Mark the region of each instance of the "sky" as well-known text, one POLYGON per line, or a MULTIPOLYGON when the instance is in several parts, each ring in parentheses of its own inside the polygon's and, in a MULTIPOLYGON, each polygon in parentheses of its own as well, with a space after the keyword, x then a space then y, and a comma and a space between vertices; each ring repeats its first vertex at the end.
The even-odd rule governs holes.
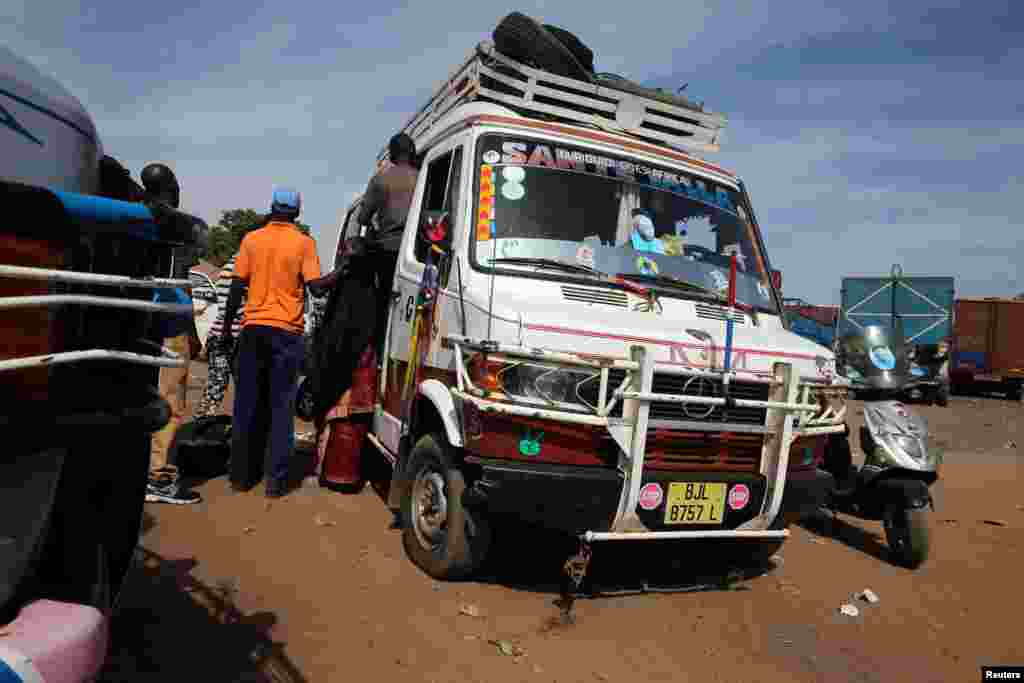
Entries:
MULTIPOLYGON (((216 224, 222 210, 247 207, 266 211, 274 185, 293 185, 303 193, 303 220, 318 232, 332 229, 370 177, 378 151, 511 8, 572 31, 594 50, 597 70, 617 73, 646 85, 676 88, 688 82, 687 94, 729 118, 721 151, 704 157, 738 172, 748 186, 774 267, 783 271, 784 295, 822 304, 839 303, 842 276, 884 276, 898 262, 906 275, 956 277, 957 296, 1004 296, 1024 292, 1022 220, 1014 199, 1024 192, 1024 87, 1024 4, 1007 0, 911 2, 719 2, 649 3, 632 13, 619 3, 523 0, 514 7, 496 1, 409 3, 380 0, 362 7, 316 0, 135 3, 105 0, 4 0, 0 5, 0 42, 62 82, 80 99, 94 120, 106 150, 136 175, 151 160, 172 165, 182 183, 182 208, 216 224)), ((320 241, 322 260, 331 246, 320 241)))

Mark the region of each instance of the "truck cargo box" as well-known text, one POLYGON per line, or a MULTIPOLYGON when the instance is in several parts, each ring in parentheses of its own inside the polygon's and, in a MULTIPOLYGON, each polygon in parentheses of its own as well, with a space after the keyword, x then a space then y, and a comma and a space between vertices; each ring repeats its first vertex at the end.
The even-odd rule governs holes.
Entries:
POLYGON ((977 383, 1000 385, 996 389, 1019 398, 1024 375, 1024 299, 960 299, 956 301, 953 346, 953 365, 951 369, 951 382, 960 390, 964 390, 977 383))

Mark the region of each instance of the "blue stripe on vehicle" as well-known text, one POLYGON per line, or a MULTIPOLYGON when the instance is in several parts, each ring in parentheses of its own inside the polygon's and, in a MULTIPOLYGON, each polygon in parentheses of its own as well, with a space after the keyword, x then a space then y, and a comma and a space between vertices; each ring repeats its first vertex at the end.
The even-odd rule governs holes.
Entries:
POLYGON ((58 197, 73 220, 89 223, 103 223, 127 227, 140 238, 151 240, 158 240, 158 232, 149 209, 141 203, 128 202, 90 195, 68 192, 51 188, 50 190, 58 197))
POLYGON ((25 683, 19 675, 14 672, 12 668, 5 663, 1 658, 0 661, 0 683, 25 683))
POLYGON ((4 645, 0 641, 0 683, 45 683, 43 677, 33 664, 31 659, 16 649, 4 645))
POLYGON ((63 123, 75 130, 85 137, 94 144, 98 144, 96 137, 76 123, 53 111, 3 89, 0 89, 0 94, 36 111, 50 117, 63 123))

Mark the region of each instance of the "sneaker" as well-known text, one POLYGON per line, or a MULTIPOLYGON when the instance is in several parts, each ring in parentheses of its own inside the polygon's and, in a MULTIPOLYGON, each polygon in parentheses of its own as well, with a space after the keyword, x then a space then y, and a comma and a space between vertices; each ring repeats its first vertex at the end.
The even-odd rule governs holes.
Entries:
POLYGON ((403 525, 402 516, 400 512, 396 512, 392 511, 392 519, 389 525, 389 530, 403 530, 403 525))
POLYGON ((169 484, 155 484, 151 482, 147 484, 146 498, 146 502, 157 503, 163 503, 180 505, 193 504, 201 502, 201 497, 197 492, 182 490, 177 483, 169 484))
POLYGON ((284 497, 286 490, 285 484, 268 480, 265 487, 265 496, 269 499, 276 499, 284 497))

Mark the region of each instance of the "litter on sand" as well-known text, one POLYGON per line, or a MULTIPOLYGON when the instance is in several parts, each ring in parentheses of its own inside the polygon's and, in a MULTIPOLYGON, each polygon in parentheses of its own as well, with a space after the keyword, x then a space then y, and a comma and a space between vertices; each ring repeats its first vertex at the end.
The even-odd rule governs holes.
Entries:
POLYGON ((480 618, 484 616, 484 611, 478 606, 470 604, 463 604, 459 610, 459 614, 475 618, 480 618))
POLYGON ((844 604, 840 607, 840 611, 843 615, 851 617, 857 617, 859 614, 859 609, 855 606, 851 604, 844 604))
POLYGON ((502 640, 488 640, 489 643, 496 646, 501 654, 505 656, 516 657, 524 656, 525 651, 521 648, 508 641, 502 640))
POLYGON ((858 593, 856 597, 861 600, 865 601, 871 604, 877 604, 879 600, 878 596, 874 592, 869 589, 864 589, 862 592, 858 593))
POLYGON ((981 522, 988 525, 1002 527, 1008 526, 1005 521, 993 519, 986 519, 981 522))
POLYGON ((335 523, 329 519, 322 515, 317 515, 314 520, 317 526, 326 527, 330 527, 335 525, 335 523))

